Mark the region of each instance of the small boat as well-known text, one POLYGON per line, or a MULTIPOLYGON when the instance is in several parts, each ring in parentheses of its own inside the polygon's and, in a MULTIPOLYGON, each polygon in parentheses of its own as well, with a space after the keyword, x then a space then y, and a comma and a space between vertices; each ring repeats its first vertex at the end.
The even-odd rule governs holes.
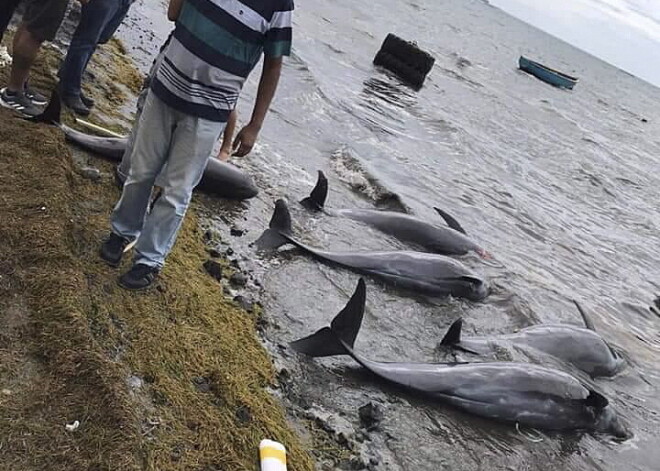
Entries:
POLYGON ((524 56, 520 56, 519 61, 519 68, 524 71, 533 75, 543 81, 557 87, 569 89, 572 89, 579 79, 548 67, 544 65, 526 58, 524 56))

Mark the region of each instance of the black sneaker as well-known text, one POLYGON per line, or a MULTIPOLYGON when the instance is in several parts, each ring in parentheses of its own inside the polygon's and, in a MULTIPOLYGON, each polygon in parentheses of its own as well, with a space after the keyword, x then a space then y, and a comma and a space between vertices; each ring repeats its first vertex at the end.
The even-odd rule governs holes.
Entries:
POLYGON ((40 114, 41 110, 33 104, 31 100, 27 98, 25 94, 21 92, 10 92, 7 88, 3 88, 0 92, 0 105, 6 108, 12 109, 27 117, 32 117, 40 114))
POLYGON ((91 98, 84 94, 84 92, 80 92, 80 98, 84 105, 91 109, 95 106, 95 100, 91 98))
POLYGON ((159 268, 137 263, 131 269, 119 278, 118 282, 121 287, 130 290, 140 290, 145 289, 151 286, 159 273, 159 268))
POLYGON ((82 116, 87 116, 90 114, 90 110, 82 101, 80 96, 63 96, 62 100, 65 106, 72 110, 76 114, 82 116))
POLYGON ((45 106, 48 102, 48 98, 35 90, 29 87, 28 83, 26 81, 24 88, 24 93, 26 97, 31 101, 33 105, 38 106, 45 106))
POLYGON ((115 267, 119 266, 125 249, 130 244, 129 240, 116 234, 112 233, 103 243, 100 250, 100 255, 110 266, 115 267))

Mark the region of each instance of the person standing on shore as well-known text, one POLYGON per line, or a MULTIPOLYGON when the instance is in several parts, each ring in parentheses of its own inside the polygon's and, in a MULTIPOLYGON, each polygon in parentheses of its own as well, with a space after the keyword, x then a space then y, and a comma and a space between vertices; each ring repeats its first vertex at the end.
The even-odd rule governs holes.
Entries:
POLYGON ((210 154, 235 106, 244 82, 263 54, 264 62, 256 100, 250 122, 238 133, 234 142, 235 155, 242 157, 250 152, 258 136, 279 81, 283 56, 290 55, 291 48, 293 0, 170 0, 167 17, 175 23, 175 30, 152 80, 137 127, 131 158, 131 167, 120 198, 111 216, 111 233, 101 246, 100 255, 110 266, 119 266, 126 245, 136 239, 133 267, 119 278, 120 286, 133 290, 147 288, 153 283, 173 245, 189 204, 193 189, 200 180, 210 154), (163 191, 148 215, 147 210, 155 180, 159 173, 163 191))
POLYGON ((93 100, 86 96, 81 89, 83 75, 92 56, 99 44, 105 44, 110 40, 125 17, 134 0, 91 0, 82 6, 80 20, 73 35, 65 58, 59 72, 61 97, 64 104, 78 115, 87 116, 94 104, 93 100))
MULTIPOLYGON (((13 59, 8 85, 0 90, 0 105, 17 111, 26 116, 35 116, 41 112, 39 106, 47 104, 47 98, 31 89, 28 85, 29 73, 43 42, 53 40, 64 18, 70 0, 26 0, 26 9, 21 22, 14 37, 12 55, 13 59)), ((3 34, 20 0, 3 0, 2 13, 0 18, 3 28, 3 34)), ((86 4, 90 0, 78 0, 82 5, 86 4)))
MULTIPOLYGON (((149 91, 150 85, 153 77, 163 59, 166 48, 172 36, 173 31, 167 38, 161 47, 152 64, 143 84, 142 89, 138 96, 137 101, 135 120, 127 141, 127 146, 120 163, 115 169, 115 175, 117 183, 121 188, 126 180, 128 176, 130 168, 130 161, 140 116, 143 108, 144 102, 149 91)), ((231 156, 232 150, 232 141, 237 122, 237 113, 235 109, 230 114, 223 134, 221 146, 217 158, 224 162, 228 161, 231 156)), ((159 187, 162 186, 157 178, 155 185, 159 187)))

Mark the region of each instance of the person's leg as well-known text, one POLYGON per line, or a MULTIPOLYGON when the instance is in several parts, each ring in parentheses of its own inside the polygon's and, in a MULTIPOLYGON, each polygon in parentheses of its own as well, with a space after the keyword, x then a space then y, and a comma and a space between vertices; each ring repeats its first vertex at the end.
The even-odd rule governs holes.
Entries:
POLYGON ((9 92, 13 93, 22 92, 24 84, 28 77, 30 69, 34 62, 43 41, 33 35, 27 28, 26 23, 21 23, 14 37, 13 46, 13 61, 7 88, 9 92))
POLYGON ((123 183, 126 179, 130 169, 130 158, 139 120, 144 104, 144 102, 149 91, 150 83, 164 56, 166 46, 169 41, 169 37, 168 39, 161 48, 158 54, 154 60, 147 76, 144 81, 143 88, 137 99, 137 110, 134 124, 128 138, 127 147, 121 162, 116 169, 116 177, 123 183))
POLYGON ((117 235, 129 240, 138 237, 143 229, 144 219, 148 206, 154 182, 168 156, 173 132, 176 126, 174 111, 160 100, 152 92, 146 98, 144 109, 140 117, 132 153, 130 170, 120 199, 115 207, 111 217, 112 232, 117 235))
POLYGON ((36 115, 40 112, 25 95, 24 90, 26 82, 41 45, 44 41, 53 39, 63 20, 69 0, 31 0, 28 4, 21 23, 14 38, 13 49, 13 59, 8 86, 0 91, 0 105, 14 109, 26 115, 36 115))
POLYGON ((119 181, 123 184, 127 178, 130 170, 131 155, 132 153, 140 121, 140 117, 144 106, 144 102, 149 92, 149 87, 144 87, 137 99, 137 107, 135 119, 133 126, 127 140, 127 146, 120 163, 116 168, 116 175, 119 181))
POLYGON ((62 66, 60 70, 60 86, 63 100, 76 111, 80 111, 84 114, 89 112, 84 105, 78 110, 75 105, 75 99, 79 100, 81 89, 82 75, 95 49, 105 27, 116 13, 120 0, 94 0, 82 6, 80 21, 75 31, 62 66))
POLYGON ((173 134, 167 165, 160 177, 162 188, 161 195, 156 201, 150 214, 146 217, 144 226, 136 245, 134 263, 158 268, 162 266, 176 239, 177 234, 191 199, 193 189, 200 181, 214 146, 226 124, 206 120, 190 116, 182 115, 173 134))
POLYGON ((101 33, 98 43, 101 44, 106 44, 113 36, 123 21, 127 14, 129 9, 133 2, 129 0, 116 0, 116 9, 113 15, 109 19, 101 33))

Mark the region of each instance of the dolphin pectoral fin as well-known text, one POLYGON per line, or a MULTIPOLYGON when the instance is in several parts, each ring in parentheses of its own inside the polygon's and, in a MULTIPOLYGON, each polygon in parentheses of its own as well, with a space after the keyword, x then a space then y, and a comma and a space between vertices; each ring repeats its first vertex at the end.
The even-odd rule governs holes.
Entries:
POLYGON ((573 302, 576 306, 583 319, 586 328, 590 330, 595 331, 595 328, 593 323, 591 319, 581 305, 576 300, 572 300, 573 302))
POLYGON ((458 221, 446 212, 440 208, 434 207, 434 209, 445 221, 449 227, 457 231, 467 235, 466 231, 463 228, 458 221))
POLYGON ((592 407, 597 410, 601 410, 609 405, 608 399, 601 394, 594 390, 590 388, 588 397, 584 401, 586 406, 592 407))
POLYGON ((454 347, 460 343, 461 332, 462 328, 462 318, 459 318, 451 324, 445 335, 441 341, 440 345, 448 347, 454 347))
POLYGON ((61 120, 61 101, 60 96, 56 88, 52 92, 48 105, 42 113, 33 117, 27 118, 25 119, 32 122, 59 125, 61 120))
POLYGON ((309 197, 305 198, 299 202, 306 208, 313 211, 319 211, 323 209, 327 197, 328 189, 328 182, 323 172, 319 170, 317 182, 309 197))
POLYGON ((321 357, 348 354, 348 349, 352 348, 359 331, 363 317, 366 299, 366 286, 363 279, 360 279, 353 295, 344 308, 333 320, 330 327, 325 327, 309 336, 290 343, 290 347, 296 351, 314 357, 321 357))

